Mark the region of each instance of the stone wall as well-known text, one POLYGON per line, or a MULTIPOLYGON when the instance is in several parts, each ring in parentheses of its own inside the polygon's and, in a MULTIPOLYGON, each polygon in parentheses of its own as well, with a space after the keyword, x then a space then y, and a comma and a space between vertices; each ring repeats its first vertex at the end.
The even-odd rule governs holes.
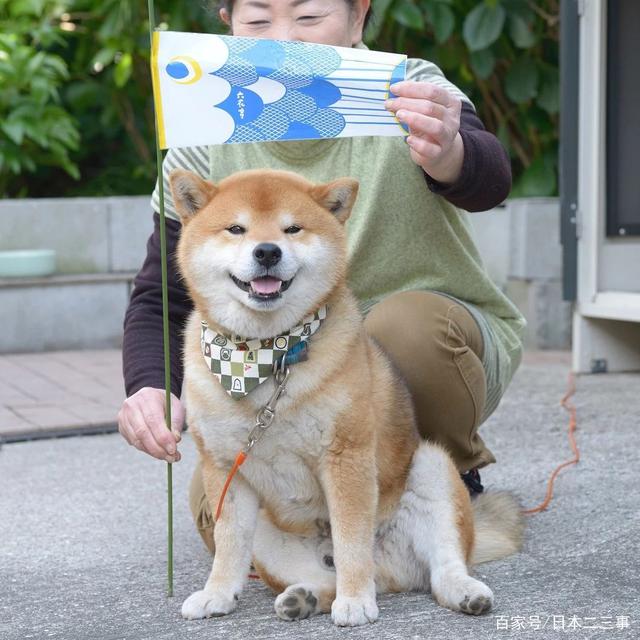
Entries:
POLYGON ((0 280, 0 353, 69 349, 85 349, 115 347, 121 345, 122 321, 130 293, 132 280, 144 257, 146 241, 153 227, 149 196, 133 197, 12 200, 0 201, 0 250, 38 248, 56 249, 57 255, 57 273, 52 277, 0 280))
POLYGON ((515 303, 528 320, 525 346, 534 349, 569 349, 571 345, 571 324, 572 304, 562 300, 562 248, 560 242, 560 209, 558 199, 552 198, 513 199, 504 206, 487 212, 470 214, 478 246, 486 266, 493 279, 515 303))
MULTIPOLYGON (((12 352, 113 347, 121 344, 122 322, 134 275, 144 259, 147 239, 153 227, 148 196, 132 197, 21 200, 0 200, 0 249, 51 248, 57 250, 57 274, 46 278, 0 280, 0 353, 12 352)), ((529 322, 526 338, 526 347, 544 349, 570 348, 570 304, 561 301, 561 249, 559 241, 559 205, 556 199, 513 200, 489 212, 473 213, 470 217, 478 246, 486 266, 493 279, 522 310, 529 322)))

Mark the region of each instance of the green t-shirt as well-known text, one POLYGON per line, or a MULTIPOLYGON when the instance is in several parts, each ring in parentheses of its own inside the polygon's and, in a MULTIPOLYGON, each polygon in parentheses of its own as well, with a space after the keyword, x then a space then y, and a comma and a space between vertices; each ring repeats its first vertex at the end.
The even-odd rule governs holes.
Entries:
MULTIPOLYGON (((491 280, 472 239, 468 214, 428 189, 422 169, 413 162, 403 137, 356 137, 320 140, 221 145, 170 150, 164 160, 165 214, 177 219, 167 180, 168 173, 178 167, 192 170, 205 178, 216 182, 237 171, 264 168, 294 171, 317 184, 346 176, 356 178, 360 184, 359 194, 350 218, 346 224, 349 254, 349 286, 359 301, 364 315, 377 302, 396 292, 411 290, 430 290, 443 293, 466 304, 480 324, 485 342, 485 369, 487 373, 488 395, 485 417, 493 411, 520 361, 525 321, 514 305, 491 280)), ((408 64, 407 79, 432 82, 469 101, 456 87, 447 81, 436 66, 425 61, 411 59, 408 64)), ((152 206, 159 212, 157 185, 152 198, 152 206)))

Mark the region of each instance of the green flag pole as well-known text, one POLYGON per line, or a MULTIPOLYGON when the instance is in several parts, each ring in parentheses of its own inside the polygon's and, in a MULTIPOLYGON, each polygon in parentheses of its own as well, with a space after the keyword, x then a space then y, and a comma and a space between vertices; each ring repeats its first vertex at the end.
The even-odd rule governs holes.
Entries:
MULTIPOLYGON (((157 117, 154 105, 155 139, 160 208, 160 235, 161 257, 162 291, 163 323, 164 370, 165 378, 165 416, 167 429, 171 430, 171 382, 169 336, 168 300, 167 269, 166 232, 164 203, 164 179, 162 171, 162 153, 159 140, 157 117)), ((173 507, 172 484, 172 464, 167 462, 167 523, 168 527, 167 570, 167 597, 173 597, 173 507)), ((155 30, 155 15, 154 0, 148 0, 149 28, 150 47, 153 48, 153 34, 155 30)))

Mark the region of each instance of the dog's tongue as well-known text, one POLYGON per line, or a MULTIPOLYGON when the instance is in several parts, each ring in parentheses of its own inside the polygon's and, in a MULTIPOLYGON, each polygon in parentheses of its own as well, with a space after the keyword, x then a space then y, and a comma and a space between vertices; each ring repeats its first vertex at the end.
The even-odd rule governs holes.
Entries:
POLYGON ((263 294, 272 294, 277 292, 281 289, 282 281, 278 279, 266 276, 268 277, 262 277, 251 281, 251 285, 253 289, 256 293, 263 294))

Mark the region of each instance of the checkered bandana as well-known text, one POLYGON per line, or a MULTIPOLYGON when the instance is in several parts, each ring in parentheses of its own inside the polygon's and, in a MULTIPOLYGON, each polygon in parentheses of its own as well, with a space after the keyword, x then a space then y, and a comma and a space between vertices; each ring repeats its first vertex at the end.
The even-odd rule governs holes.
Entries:
POLYGON ((291 349, 301 342, 306 341, 316 332, 326 317, 327 307, 323 305, 316 313, 305 318, 302 323, 284 334, 268 339, 245 339, 236 335, 229 337, 209 329, 207 324, 203 321, 201 331, 201 347, 206 364, 230 396, 235 399, 242 398, 273 374, 273 365, 291 349))

